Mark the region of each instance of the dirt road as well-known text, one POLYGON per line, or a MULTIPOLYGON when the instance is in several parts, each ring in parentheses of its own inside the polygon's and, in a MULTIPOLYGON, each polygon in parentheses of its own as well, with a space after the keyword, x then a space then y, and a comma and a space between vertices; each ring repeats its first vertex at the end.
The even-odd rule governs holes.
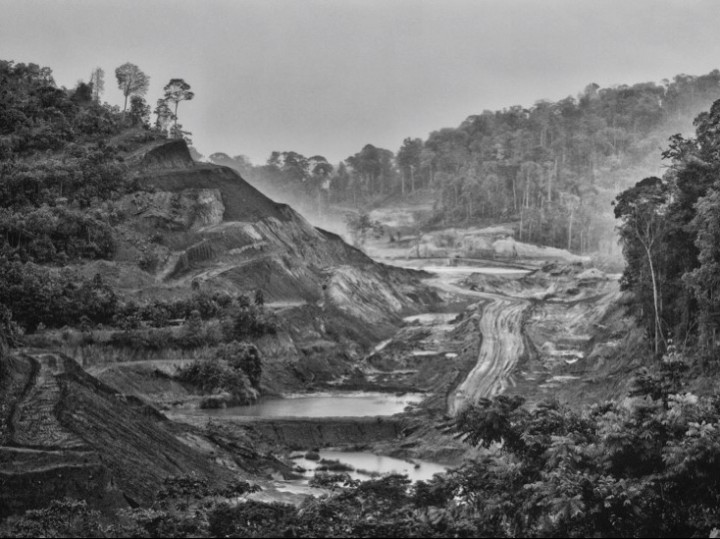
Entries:
POLYGON ((449 395, 447 405, 449 415, 455 415, 465 407, 481 398, 492 397, 502 392, 507 386, 510 380, 510 375, 518 360, 524 354, 524 343, 522 331, 522 323, 525 311, 529 308, 530 302, 525 299, 469 290, 458 287, 442 276, 425 281, 430 285, 440 290, 460 296, 489 300, 483 309, 480 324, 482 340, 477 363, 462 383, 449 395))
POLYGON ((481 398, 491 397, 500 393, 507 387, 513 369, 524 351, 524 345, 522 331, 522 323, 524 312, 530 306, 527 301, 507 298, 493 300, 485 306, 480 321, 480 330, 483 337, 477 363, 465 379, 448 398, 448 412, 454 416, 465 407, 481 398))

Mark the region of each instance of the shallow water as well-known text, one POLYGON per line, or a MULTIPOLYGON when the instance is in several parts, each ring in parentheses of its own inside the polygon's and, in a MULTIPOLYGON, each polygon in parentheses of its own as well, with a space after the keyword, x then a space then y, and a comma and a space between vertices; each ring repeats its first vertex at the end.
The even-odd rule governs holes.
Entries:
POLYGON ((455 266, 424 265, 419 268, 420 269, 438 274, 451 275, 461 275, 477 273, 492 275, 505 275, 520 276, 528 273, 530 271, 516 268, 498 267, 486 267, 464 266, 461 265, 455 266))
POLYGON ((456 312, 449 313, 425 313, 404 317, 403 320, 408 323, 412 323, 417 322, 423 325, 444 325, 457 318, 460 313, 456 312))
POLYGON ((278 398, 266 399, 255 405, 231 407, 222 409, 196 411, 208 416, 241 417, 344 417, 387 416, 403 412, 407 406, 418 403, 425 397, 421 393, 407 393, 400 396, 388 393, 370 392, 345 392, 290 396, 286 398, 278 398))
MULTIPOLYGON (((378 455, 368 452, 348 452, 328 450, 319 451, 321 459, 336 460, 353 467, 356 471, 348 472, 353 479, 367 480, 372 478, 370 474, 358 472, 360 470, 382 475, 394 473, 405 474, 413 481, 428 480, 436 473, 444 473, 448 467, 435 463, 417 460, 412 462, 385 456, 378 455)), ((297 465, 307 469, 307 476, 312 476, 315 469, 321 463, 303 458, 293 459, 297 465)))

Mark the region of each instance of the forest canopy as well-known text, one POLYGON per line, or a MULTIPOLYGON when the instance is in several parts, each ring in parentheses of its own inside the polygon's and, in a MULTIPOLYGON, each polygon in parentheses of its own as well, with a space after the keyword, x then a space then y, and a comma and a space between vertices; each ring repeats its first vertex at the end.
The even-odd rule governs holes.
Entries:
POLYGON ((530 107, 518 106, 471 115, 457 127, 435 130, 425 139, 407 137, 396 151, 368 144, 335 166, 320 155, 309 158, 292 150, 273 152, 266 164, 253 166, 246 157, 215 153, 208 158, 213 162, 236 168, 245 178, 275 193, 284 193, 296 200, 305 200, 310 210, 320 213, 330 204, 368 208, 394 197, 400 199, 428 189, 435 203, 433 223, 445 225, 465 225, 490 220, 514 221, 517 225, 518 239, 583 252, 610 250, 615 239, 611 203, 620 191, 634 184, 638 177, 660 174, 660 151, 672 134, 690 132, 692 119, 720 96, 720 70, 700 76, 678 75, 659 84, 650 82, 604 88, 590 83, 579 94, 556 101, 539 101, 530 107))

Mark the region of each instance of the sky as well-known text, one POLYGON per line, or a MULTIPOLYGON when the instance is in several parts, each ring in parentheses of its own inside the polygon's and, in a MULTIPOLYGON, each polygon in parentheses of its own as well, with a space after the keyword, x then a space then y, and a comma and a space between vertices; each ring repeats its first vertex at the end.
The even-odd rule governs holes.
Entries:
POLYGON ((720 67, 720 2, 713 0, 275 0, 0 0, 0 59, 51 66, 58 85, 72 87, 81 79, 87 81, 93 68, 102 67, 106 74, 104 100, 123 106, 113 71, 124 62, 136 63, 151 79, 146 99, 153 106, 170 78, 182 78, 190 84, 196 98, 180 104, 179 117, 200 153, 244 154, 256 164, 264 163, 272 151, 296 151, 307 156, 322 155, 336 163, 370 143, 396 152, 405 137, 426 138, 432 130, 457 126, 469 115, 516 105, 530 106, 540 99, 556 100, 579 93, 591 81, 603 86, 651 81, 658 82, 682 73, 698 76, 720 67))

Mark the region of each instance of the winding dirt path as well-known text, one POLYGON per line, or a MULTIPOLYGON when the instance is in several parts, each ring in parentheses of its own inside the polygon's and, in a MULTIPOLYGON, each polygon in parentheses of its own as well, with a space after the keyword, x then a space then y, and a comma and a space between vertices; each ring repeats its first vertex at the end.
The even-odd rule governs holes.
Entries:
POLYGON ((483 398, 491 397, 505 391, 511 373, 524 351, 524 345, 522 331, 522 321, 525 310, 530 306, 527 301, 511 299, 495 299, 485 306, 480 321, 480 330, 483 336, 477 363, 465 379, 448 398, 448 412, 454 416, 467 406, 483 398))
POLYGON ((525 299, 510 297, 497 294, 467 290, 450 283, 445 279, 438 277, 425 281, 430 285, 440 290, 462 296, 490 300, 484 307, 480 321, 482 340, 477 363, 465 379, 448 398, 448 411, 450 415, 456 415, 464 408, 482 398, 492 397, 504 391, 509 382, 511 372, 524 352, 524 343, 522 331, 522 323, 525 312, 530 306, 530 302, 525 299))

